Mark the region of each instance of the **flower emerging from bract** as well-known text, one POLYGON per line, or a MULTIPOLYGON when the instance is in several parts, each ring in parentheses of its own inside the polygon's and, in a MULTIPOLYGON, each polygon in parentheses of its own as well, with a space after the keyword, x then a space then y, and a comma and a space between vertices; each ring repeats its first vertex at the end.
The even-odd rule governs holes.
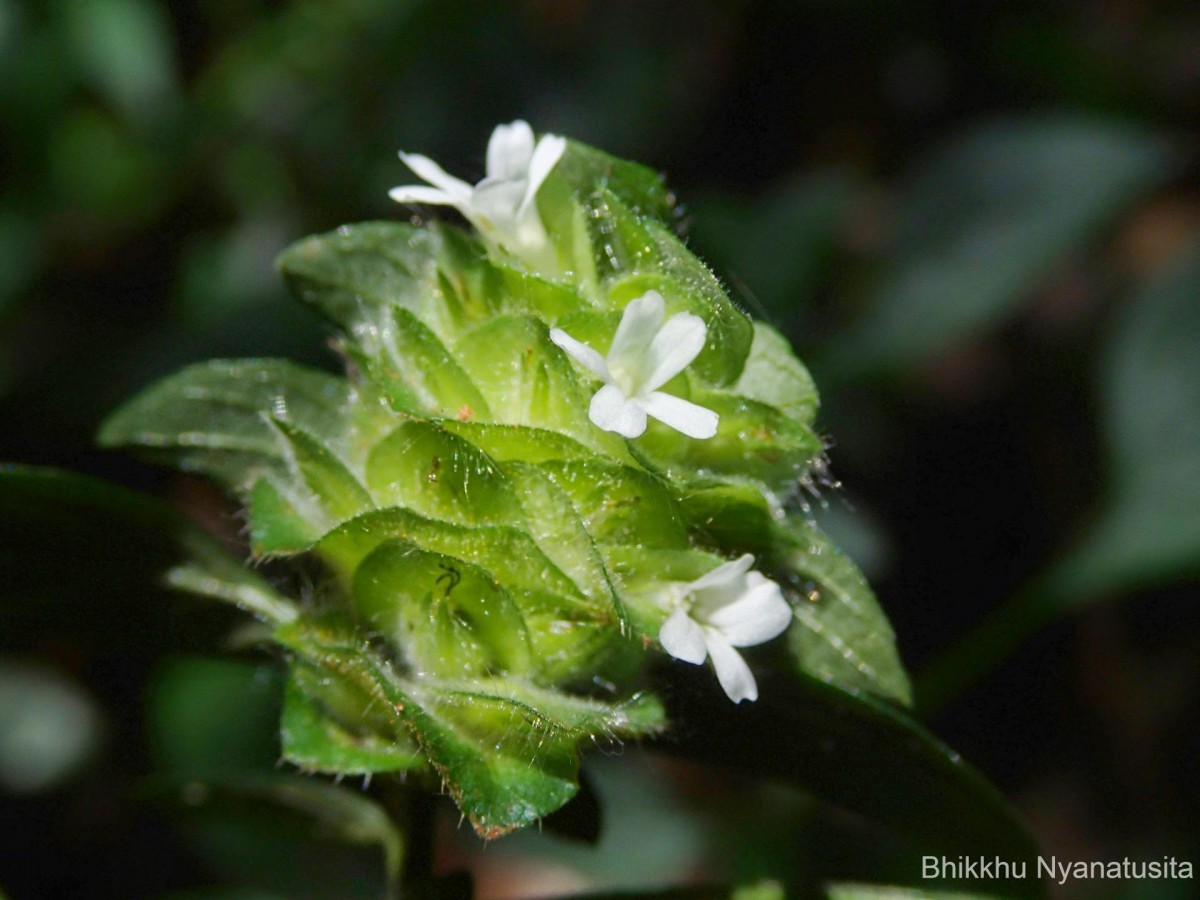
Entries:
POLYGON ((677 313, 664 322, 665 304, 662 295, 652 290, 627 304, 606 357, 557 328, 550 330, 551 340, 605 383, 592 398, 588 415, 595 426, 634 439, 645 433, 648 415, 692 438, 711 438, 716 434, 719 417, 712 410, 657 389, 685 369, 703 349, 707 334, 706 325, 700 317, 689 313, 677 313))
POLYGON ((724 563, 693 582, 676 587, 669 595, 668 602, 675 608, 659 631, 659 642, 672 657, 697 665, 710 657, 722 688, 734 703, 758 699, 757 685, 751 670, 735 648, 762 644, 785 631, 792 618, 792 610, 775 582, 752 570, 754 555, 746 554, 738 559, 724 563))
POLYGON ((495 128, 488 143, 486 162, 486 176, 474 186, 450 175, 428 157, 401 152, 400 157, 412 171, 432 186, 414 185, 393 188, 388 195, 397 202, 454 206, 481 234, 532 264, 546 264, 549 247, 547 237, 535 200, 538 190, 566 149, 566 141, 562 136, 546 134, 535 142, 532 129, 526 121, 518 120, 495 128))

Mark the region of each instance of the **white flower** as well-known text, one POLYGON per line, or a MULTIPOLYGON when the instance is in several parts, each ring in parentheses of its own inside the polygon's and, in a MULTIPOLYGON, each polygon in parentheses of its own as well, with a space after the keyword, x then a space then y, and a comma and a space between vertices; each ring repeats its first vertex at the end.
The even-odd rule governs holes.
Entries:
POLYGON ((661 294, 652 290, 628 303, 606 357, 557 328, 550 330, 551 340, 605 383, 592 398, 589 410, 590 420, 600 428, 634 439, 645 433, 649 415, 692 438, 711 438, 717 431, 718 415, 705 407, 657 390, 691 363, 704 347, 708 330, 702 318, 689 313, 677 313, 664 323, 665 305, 661 294))
POLYGON ((734 648, 762 644, 786 630, 792 618, 792 610, 775 582, 750 569, 755 557, 747 553, 738 559, 724 563, 693 582, 678 587, 669 593, 667 602, 675 608, 659 632, 659 642, 672 657, 697 665, 710 656, 719 681, 729 698, 735 702, 758 699, 757 684, 746 662, 734 648))
POLYGON ((547 236, 535 202, 537 191, 566 149, 566 139, 556 135, 543 135, 535 144, 532 129, 526 121, 519 120, 494 128, 487 149, 486 176, 474 186, 450 175, 424 155, 400 153, 400 157, 413 172, 432 186, 412 185, 393 188, 388 195, 397 202, 454 206, 485 236, 517 255, 535 261, 547 251, 547 236))

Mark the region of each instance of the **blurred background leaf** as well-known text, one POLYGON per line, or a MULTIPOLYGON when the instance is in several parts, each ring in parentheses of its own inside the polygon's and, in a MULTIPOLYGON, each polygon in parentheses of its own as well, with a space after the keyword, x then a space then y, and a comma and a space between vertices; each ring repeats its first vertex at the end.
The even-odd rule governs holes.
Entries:
POLYGON ((1128 206, 1161 184, 1171 172, 1168 145, 1140 127, 1067 115, 1000 121, 979 126, 943 145, 903 180, 897 194, 890 238, 878 287, 866 298, 861 318, 827 350, 824 368, 848 377, 911 364, 992 328, 1020 304, 1031 301, 1036 286, 1056 264, 1098 236, 1128 206))
POLYGON ((1106 351, 1101 358, 1102 424, 1111 484, 1095 519, 1073 551, 1051 571, 1044 589, 1064 607, 1103 598, 1128 588, 1200 571, 1200 393, 1200 253, 1194 249, 1141 284, 1110 326, 1106 351))
MULTIPOLYGON (((157 492, 238 547, 235 511, 209 488, 91 449, 96 423, 137 388, 188 363, 216 356, 277 355, 333 369, 324 326, 286 298, 272 261, 291 240, 356 220, 403 217, 384 192, 407 177, 394 151, 424 151, 464 178, 478 176, 491 126, 518 116, 664 170, 686 210, 681 226, 743 306, 777 323, 814 367, 834 471, 853 493, 827 486, 813 513, 865 570, 895 627, 903 661, 918 672, 963 633, 984 635, 954 673, 964 699, 943 709, 932 726, 1013 797, 1049 852, 1072 857, 1200 855, 1196 760, 1200 755, 1200 610, 1194 588, 1194 403, 1186 335, 1196 333, 1188 261, 1162 269, 1200 234, 1195 137, 1200 130, 1199 20, 1191 3, 901 4, 699 0, 690 4, 538 0, 473 5, 381 0, 160 4, 144 0, 0 0, 0 458, 83 470, 157 492), (979 661, 999 664, 980 682, 979 661), (1076 616, 1048 621, 1068 604, 1076 616)), ((158 559, 160 539, 103 514, 110 527, 37 545, 32 529, 93 522, 94 507, 62 516, 4 485, 0 507, 24 509, 0 534, 0 644, 7 659, 62 679, 91 699, 103 735, 69 776, 33 796, 0 789, 0 885, 14 896, 195 896, 242 880, 181 836, 173 817, 127 802, 155 766, 144 702, 167 654, 210 652, 237 619, 233 611, 169 596, 117 551, 133 546, 158 559)), ((693 870, 740 868, 725 883, 782 874, 788 887, 860 878, 911 886, 918 859, 803 796, 695 768, 640 771, 640 789, 694 824, 707 855, 693 870), (714 808, 730 827, 707 829, 714 808)), ((481 886, 481 896, 527 893, 537 874, 529 865, 481 886)), ((377 880, 382 856, 372 849, 359 862, 377 880)), ((462 862, 489 858, 466 836, 462 862)), ((529 833, 528 858, 546 849, 529 833)))

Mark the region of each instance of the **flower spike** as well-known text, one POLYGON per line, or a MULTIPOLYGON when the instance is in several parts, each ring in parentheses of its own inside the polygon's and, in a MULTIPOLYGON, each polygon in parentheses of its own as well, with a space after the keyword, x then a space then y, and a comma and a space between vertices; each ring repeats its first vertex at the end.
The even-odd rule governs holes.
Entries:
POLYGON ((400 157, 411 170, 431 186, 414 185, 394 187, 388 194, 396 202, 454 206, 485 237, 531 263, 545 265, 550 248, 546 232, 536 206, 537 192, 566 149, 566 141, 562 136, 548 134, 535 141, 531 127, 522 119, 509 124, 496 126, 488 143, 486 176, 474 186, 447 173, 436 163, 425 156, 401 152, 400 157))
POLYGON ((606 358, 556 327, 550 331, 550 339, 572 358, 605 383, 592 398, 589 410, 590 420, 600 428, 632 439, 640 436, 646 431, 648 415, 692 438, 707 439, 716 434, 719 417, 713 410, 657 390, 689 365, 704 348, 708 330, 702 318, 689 313, 679 313, 664 322, 665 304, 662 295, 652 290, 627 304, 606 358))
POLYGON ((751 569, 755 557, 747 553, 738 559, 724 563, 696 580, 670 592, 667 599, 673 610, 659 632, 659 642, 672 657, 697 665, 710 656, 720 684, 733 703, 757 699, 757 685, 751 670, 735 648, 762 644, 786 630, 792 618, 792 611, 777 584, 751 569))

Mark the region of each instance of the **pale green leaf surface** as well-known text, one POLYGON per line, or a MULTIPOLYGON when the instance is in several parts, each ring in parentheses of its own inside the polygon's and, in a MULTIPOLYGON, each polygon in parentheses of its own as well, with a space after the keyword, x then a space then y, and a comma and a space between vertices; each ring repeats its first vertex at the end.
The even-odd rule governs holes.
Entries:
POLYGON ((237 492, 245 492, 267 471, 286 471, 285 447, 268 421, 269 415, 294 424, 318 439, 339 446, 350 439, 349 414, 350 386, 342 379, 284 361, 268 360, 212 361, 191 366, 148 387, 117 410, 104 422, 97 439, 105 447, 133 447, 154 459, 170 462, 185 470, 209 474, 237 492))
POLYGON ((308 237, 294 244, 280 256, 277 264, 289 286, 296 295, 347 332, 354 333, 358 324, 376 325, 390 316, 392 306, 401 306, 423 320, 429 312, 428 286, 433 282, 435 265, 434 238, 431 231, 400 222, 370 222, 342 227, 334 232, 308 237))
POLYGON ((310 691, 319 691, 318 677, 300 678, 300 667, 293 666, 285 686, 280 732, 283 758, 301 769, 338 775, 349 775, 404 771, 424 764, 424 758, 410 742, 402 740, 396 733, 362 729, 352 730, 335 719, 327 708, 310 691))
POLYGON ((692 364, 694 370, 714 384, 725 385, 735 380, 741 372, 752 340, 750 318, 735 306, 710 270, 660 221, 639 217, 610 192, 601 189, 591 200, 589 215, 593 243, 608 292, 605 304, 610 310, 621 311, 630 302, 650 290, 657 290, 665 298, 668 315, 686 311, 703 318, 708 330, 706 346, 692 364))
POLYGON ((731 388, 732 392, 774 407, 801 424, 812 427, 819 404, 818 392, 807 370, 795 354, 786 338, 772 327, 757 320, 754 325, 754 336, 745 366, 738 380, 731 388))
POLYGON ((309 664, 338 678, 351 680, 393 715, 395 727, 413 735, 459 805, 481 836, 494 837, 533 822, 565 803, 577 790, 578 751, 581 743, 652 732, 662 725, 662 709, 653 698, 641 695, 616 706, 515 682, 496 679, 450 682, 403 678, 363 649, 353 634, 334 627, 297 623, 278 632, 278 639, 309 664))
POLYGON ((517 498, 505 475, 489 457, 474 445, 431 422, 411 421, 401 425, 371 451, 366 468, 367 486, 377 506, 402 506, 422 516, 460 525, 524 525, 517 498))
POLYGON ((859 688, 909 706, 912 701, 912 689, 897 651, 894 632, 865 578, 854 563, 831 543, 813 523, 791 521, 786 532, 792 546, 784 553, 784 562, 800 580, 792 586, 798 593, 794 603, 794 622, 788 633, 789 646, 800 667, 809 674, 849 688, 859 688), (805 589, 811 581, 811 592, 805 589))

